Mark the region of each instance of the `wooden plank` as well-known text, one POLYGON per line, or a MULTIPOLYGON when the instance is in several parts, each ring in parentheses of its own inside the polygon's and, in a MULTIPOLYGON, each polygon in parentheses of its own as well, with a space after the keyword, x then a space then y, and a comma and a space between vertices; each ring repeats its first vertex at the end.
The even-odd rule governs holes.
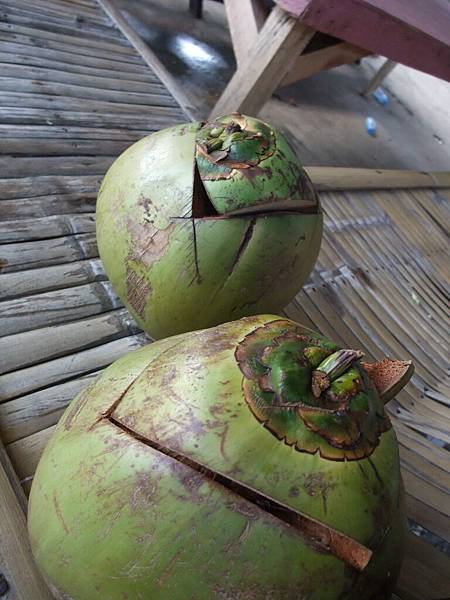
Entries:
POLYGON ((345 64, 352 63, 370 53, 366 50, 345 42, 341 42, 306 54, 301 54, 297 59, 296 63, 294 64, 281 82, 279 87, 286 86, 311 76, 324 70, 329 69, 345 64))
POLYGON ((105 26, 110 26, 102 14, 95 10, 84 8, 79 5, 73 5, 71 10, 66 9, 56 2, 47 0, 36 3, 31 0, 0 0, 0 8, 6 12, 12 9, 23 12, 28 10, 30 15, 36 14, 56 18, 63 22, 79 23, 82 27, 83 22, 96 23, 105 26))
POLYGON ((23 298, 4 301, 0 303, 0 336, 6 336, 87 317, 121 307, 120 301, 113 291, 109 282, 100 281, 76 287, 52 291, 23 298))
MULTIPOLYGON (((81 23, 84 17, 89 21, 108 25, 107 19, 98 11, 85 7, 77 6, 73 4, 70 7, 54 1, 48 0, 44 2, 36 3, 29 0, 20 0, 20 7, 30 9, 30 11, 36 11, 42 14, 68 19, 81 23)), ((16 7, 18 4, 17 0, 1 0, 0 6, 5 7, 16 7)))
POLYGON ((124 54, 110 48, 110 44, 105 48, 92 47, 87 43, 82 45, 83 39, 70 36, 55 36, 55 39, 39 36, 42 32, 30 28, 15 26, 9 23, 6 31, 4 25, 0 20, 0 40, 3 42, 20 44, 25 52, 32 52, 34 48, 51 51, 55 50, 66 54, 72 52, 75 57, 92 58, 93 54, 100 59, 113 61, 117 63, 118 69, 122 70, 128 66, 141 69, 144 66, 141 58, 134 53, 124 54), (17 29, 20 33, 14 33, 17 29), (20 32, 25 30, 26 34, 20 32))
POLYGON ((74 215, 54 216, 46 218, 40 218, 21 219, 16 221, 0 222, 0 243, 20 242, 53 238, 71 234, 90 233, 95 232, 95 216, 93 215, 74 215))
POLYGON ((67 8, 78 9, 78 7, 85 8, 87 7, 95 10, 96 12, 97 8, 96 1, 94 0, 54 0, 67 8))
POLYGON ((137 64, 142 64, 142 60, 136 55, 135 50, 131 47, 123 45, 115 41, 107 41, 93 39, 82 35, 77 36, 73 35, 67 35, 33 27, 31 23, 27 25, 21 25, 9 22, 0 22, 0 31, 4 31, 8 40, 14 40, 22 42, 21 38, 15 36, 22 35, 28 36, 29 43, 47 47, 47 42, 56 42, 59 48, 69 50, 77 50, 82 54, 91 55, 99 53, 100 57, 105 56, 113 60, 117 57, 117 61, 128 61, 137 64), (68 44, 67 48, 63 44, 68 44), (101 54, 105 52, 109 54, 101 54))
POLYGON ((45 389, 5 403, 0 405, 0 426, 5 444, 11 443, 29 436, 57 423, 69 402, 92 382, 101 371, 97 371, 58 385, 53 385, 45 389))
POLYGON ((364 48, 375 54, 379 54, 393 60, 450 81, 450 13, 447 0, 432 0, 425 2, 417 0, 342 0, 338 3, 330 4, 329 0, 276 0, 278 5, 296 18, 300 18, 305 24, 317 30, 364 48))
POLYGON ((77 193, 80 196, 98 191, 102 178, 101 176, 87 175, 89 176, 52 176, 44 175, 37 177, 0 179, 0 207, 3 201, 10 199, 22 199, 48 195, 77 193))
MULTIPOLYGON (((173 107, 167 106, 151 106, 152 117, 143 113, 142 105, 119 102, 110 102, 102 100, 90 100, 87 102, 79 98, 75 98, 55 96, 49 94, 6 92, 1 92, 0 96, 3 112, 6 115, 5 107, 9 107, 29 109, 34 108, 44 108, 50 111, 50 115, 55 111, 63 110, 66 111, 74 111, 80 113, 87 113, 87 119, 93 119, 91 113, 100 113, 99 118, 105 115, 120 113, 126 115, 130 115, 131 119, 138 117, 144 122, 152 121, 154 117, 164 116, 170 124, 170 117, 173 117, 177 112, 173 107)), ((84 121, 80 121, 80 125, 85 125, 84 121)), ((99 152, 99 154, 109 154, 106 152, 99 152)), ((43 152, 42 156, 47 156, 43 152)), ((7 154, 13 154, 12 151, 7 154)))
MULTIPOLYGON (((11 154, 15 156, 77 156, 81 157, 86 156, 96 156, 103 155, 116 157, 129 147, 134 140, 124 141, 108 141, 76 139, 68 140, 41 138, 4 138, 0 137, 0 154, 11 154)), ((143 137, 145 133, 141 136, 138 129, 132 132, 137 132, 136 139, 143 137)))
POLYGON ((83 32, 86 36, 105 36, 111 39, 116 38, 116 33, 112 31, 108 22, 96 15, 78 14, 74 11, 58 12, 49 7, 46 3, 28 3, 22 0, 19 2, 14 2, 10 0, 0 0, 0 9, 7 17, 8 22, 22 22, 24 17, 28 16, 33 25, 38 24, 42 29, 59 27, 73 30, 77 33, 83 32))
POLYGON ((95 259, 91 260, 85 260, 53 266, 4 274, 0 278, 0 300, 5 300, 38 294, 54 290, 78 286, 97 281, 106 281, 107 279, 100 259, 95 259))
POLYGON ((3 467, 0 463, 0 538, 2 542, 0 548, 0 567, 4 574, 9 585, 14 598, 18 600, 52 600, 52 596, 42 578, 33 560, 29 543, 25 516, 3 467))
POLYGON ((97 0, 100 5, 123 34, 126 37, 150 68, 157 76, 170 93, 176 100, 185 113, 191 120, 195 120, 194 110, 190 100, 172 76, 166 69, 156 55, 143 41, 126 21, 111 0, 97 0))
POLYGON ((67 5, 68 3, 71 8, 74 5, 79 5, 83 7, 87 6, 92 8, 97 9, 97 7, 96 0, 58 0, 58 1, 67 5))
POLYGON ((95 0, 53 0, 58 3, 62 6, 64 6, 68 9, 70 8, 73 10, 78 10, 79 8, 84 9, 92 9, 96 12, 97 8, 95 0))
MULTIPOLYGON (((0 272, 8 273, 33 269, 40 269, 47 266, 59 264, 65 264, 98 256, 96 240, 94 232, 75 234, 36 241, 12 243, 0 246, 0 272)), ((27 272, 28 277, 37 277, 38 273, 27 272)))
MULTIPOLYGON (((43 53, 36 53, 37 48, 29 49, 28 52, 23 52, 24 48, 22 46, 22 52, 6 52, 7 46, 11 47, 14 44, 8 44, 2 43, 0 46, 0 65, 20 65, 21 67, 38 68, 43 68, 47 70, 57 70, 75 74, 100 78, 110 78, 113 76, 124 82, 129 81, 133 83, 158 83, 156 78, 150 76, 137 66, 137 72, 130 69, 131 71, 119 70, 117 63, 115 72, 111 67, 106 68, 102 68, 97 64, 94 66, 86 66, 78 64, 78 58, 72 56, 72 62, 56 60, 54 56, 50 59, 38 55, 43 53)), ((56 51, 47 51, 48 53, 52 54, 56 51)))
MULTIPOLYGON (((43 138, 54 140, 67 140, 76 142, 80 140, 91 141, 96 140, 100 140, 105 143, 109 141, 129 141, 130 144, 137 140, 137 136, 143 136, 147 134, 144 130, 131 132, 125 129, 120 129, 116 127, 107 129, 90 127, 89 128, 76 126, 38 125, 17 125, 9 124, 7 125, 0 123, 0 140, 4 139, 13 138, 19 140, 23 138, 34 138, 38 139, 43 138)), ((72 155, 76 155, 75 151, 72 155)))
POLYGON ((38 363, 52 360, 65 355, 83 351, 98 345, 106 344, 112 341, 128 335, 134 335, 140 331, 136 324, 125 309, 118 309, 100 315, 60 325, 45 327, 10 336, 0 337, 0 350, 2 358, 0 365, 0 372, 4 373, 25 368, 38 363))
MULTIPOLYGON (((67 157, 63 160, 58 157, 23 157, 19 160, 13 156, 0 156, 0 173, 8 174, 8 178, 29 178, 44 172, 48 176, 65 176, 72 175, 76 176, 97 175, 103 175, 115 159, 115 157, 102 155, 94 157, 81 157, 77 156, 73 157, 67 157)), ((0 109, 0 118, 2 118, 2 109, 0 109)), ((5 110, 14 111, 13 107, 5 110)))
POLYGON ((144 80, 155 81, 155 77, 143 62, 124 62, 98 56, 87 55, 65 49, 61 50, 56 47, 49 48, 32 42, 33 38, 27 36, 11 34, 0 32, 2 61, 9 62, 16 61, 34 61, 43 67, 48 63, 59 66, 65 65, 69 68, 77 70, 92 69, 96 71, 117 72, 119 77, 135 79, 140 76, 144 80))
MULTIPOLYGON (((50 438, 55 429, 56 425, 54 425, 7 445, 6 449, 16 472, 22 484, 27 479, 33 476, 45 446, 50 438)), ((25 600, 31 600, 32 597, 29 597, 25 600)))
MULTIPOLYGON (((142 106, 141 114, 126 114, 113 112, 100 114, 95 112, 53 111, 46 109, 35 109, 8 107, 0 108, 0 119, 5 123, 30 125, 47 123, 52 123, 58 126, 82 125, 86 127, 103 127, 110 128, 121 123, 129 130, 138 130, 147 129, 146 134, 172 125, 179 124, 180 120, 179 115, 174 110, 172 115, 163 115, 153 114, 152 107, 148 106, 142 106)), ((108 157, 109 163, 100 170, 94 170, 94 172, 105 172, 114 157, 108 157)), ((98 162, 106 159, 103 157, 89 160, 98 162)), ((19 163, 14 169, 18 170, 25 168, 19 163)), ((62 164, 59 172, 64 170, 62 164)), ((160 102, 159 97, 153 100, 160 102)), ((85 173, 90 173, 87 167, 85 173)))
POLYGON ((81 34, 85 39, 98 40, 107 42, 114 41, 118 46, 128 47, 128 42, 119 33, 109 26, 104 26, 85 20, 81 23, 74 20, 61 19, 45 15, 36 11, 30 11, 16 7, 8 7, 7 11, 7 20, 9 24, 26 25, 32 25, 32 27, 42 31, 71 36, 77 36, 81 34))
MULTIPOLYGON (((20 412, 28 418, 37 414, 37 408, 40 402, 44 402, 46 407, 50 407, 48 395, 50 387, 105 367, 127 353, 144 345, 148 340, 144 333, 120 338, 74 354, 68 354, 59 358, 5 374, 0 376, 0 427, 3 432, 2 437, 5 442, 11 442, 16 434, 11 430, 23 421, 20 412)), ((55 410, 60 408, 61 394, 58 398, 55 410)), ((25 436, 17 434, 20 438, 25 436)))
POLYGON ((249 48, 255 43, 258 33, 263 26, 268 14, 266 5, 260 0, 241 0, 238 2, 231 0, 224 0, 228 24, 232 40, 234 54, 238 65, 245 61, 249 48))
MULTIPOLYGON (((2 90, 12 92, 20 92, 59 95, 66 95, 78 98, 82 98, 96 100, 111 100, 112 94, 110 90, 62 83, 50 81, 44 81, 29 79, 17 79, 14 77, 6 77, 0 76, 0 85, 2 90)), ((152 104, 159 106, 172 106, 177 108, 176 104, 172 97, 164 93, 157 93, 147 94, 140 92, 134 92, 114 91, 113 96, 115 101, 146 106, 149 111, 149 121, 151 122, 150 112, 152 104)), ((50 117, 47 122, 51 125, 52 120, 50 117)), ((121 127, 120 121, 115 127, 121 127)), ((6 113, 2 120, 8 115, 6 113)), ((126 123, 122 126, 126 127, 126 123)))
POLYGON ((113 73, 108 73, 101 76, 95 75, 89 75, 72 71, 67 68, 63 70, 53 67, 32 66, 24 64, 17 64, 0 63, 0 77, 23 79, 30 79, 35 80, 70 84, 71 85, 84 86, 101 90, 111 90, 115 92, 133 92, 145 94, 155 94, 168 95, 165 86, 156 80, 152 82, 115 78, 113 73))
POLYGON ((108 22, 100 15, 94 12, 89 13, 76 10, 64 10, 57 4, 51 4, 46 1, 45 4, 28 2, 24 0, 20 0, 20 3, 13 0, 1 0, 0 4, 0 8, 4 13, 9 14, 10 9, 14 8, 19 11, 17 14, 24 14, 24 12, 29 11, 29 14, 41 18, 47 18, 52 20, 50 22, 63 25, 66 24, 78 26, 82 25, 84 22, 102 26, 108 26, 108 22))
POLYGON ((7 200, 0 201, 0 220, 14 220, 22 216, 27 218, 34 214, 38 218, 48 216, 69 214, 76 213, 92 213, 95 209, 97 190, 93 190, 92 192, 79 194, 75 193, 71 194, 46 195, 34 198, 21 198, 19 203, 16 198, 7 200))
POLYGON ((239 66, 211 113, 212 117, 237 111, 249 114, 257 114, 265 102, 279 85, 293 65, 314 34, 314 30, 290 17, 278 7, 274 7, 258 36, 256 41, 249 50, 246 60, 239 66))
MULTIPOLYGON (((72 0, 67 1, 65 0, 45 0, 45 8, 58 12, 61 14, 66 14, 70 11, 77 15, 85 16, 85 17, 107 23, 107 20, 101 15, 96 7, 92 4, 88 5, 79 3, 72 0)), ((21 6, 30 5, 35 8, 35 3, 32 3, 32 0, 21 0, 21 6)), ((15 2, 12 0, 3 0, 3 2, 7 1, 9 3, 15 2)))

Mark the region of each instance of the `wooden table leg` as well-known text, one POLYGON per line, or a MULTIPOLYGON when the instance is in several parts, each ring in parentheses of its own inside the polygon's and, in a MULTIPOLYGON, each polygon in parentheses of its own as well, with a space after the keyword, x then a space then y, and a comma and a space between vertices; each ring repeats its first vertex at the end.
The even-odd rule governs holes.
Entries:
POLYGON ((255 116, 286 75, 316 31, 291 17, 277 5, 271 12, 257 38, 249 50, 246 60, 239 65, 237 70, 211 113, 212 117, 237 111, 255 116))
POLYGON ((363 92, 364 95, 368 95, 372 93, 382 82, 387 76, 395 67, 398 63, 388 58, 375 74, 364 91, 363 92))
POLYGON ((262 0, 224 0, 228 24, 232 40, 233 48, 237 64, 242 64, 248 56, 248 51, 256 40, 259 32, 262 28, 267 18, 269 12, 262 0))

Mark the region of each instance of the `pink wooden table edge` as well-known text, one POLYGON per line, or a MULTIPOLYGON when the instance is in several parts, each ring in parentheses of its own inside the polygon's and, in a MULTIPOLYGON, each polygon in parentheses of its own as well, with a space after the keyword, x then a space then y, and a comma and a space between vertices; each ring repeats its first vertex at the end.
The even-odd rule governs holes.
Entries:
POLYGON ((308 25, 320 31, 339 38, 375 53, 441 78, 450 81, 450 2, 444 0, 275 0, 282 8, 308 25), (430 8, 432 4, 435 11, 430 19, 430 8))

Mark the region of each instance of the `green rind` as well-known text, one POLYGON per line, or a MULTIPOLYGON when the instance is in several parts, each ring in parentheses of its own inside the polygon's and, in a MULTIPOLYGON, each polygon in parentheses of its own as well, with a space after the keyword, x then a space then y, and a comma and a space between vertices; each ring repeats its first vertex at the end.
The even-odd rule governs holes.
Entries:
POLYGON ((135 381, 114 412, 115 417, 141 435, 153 439, 210 467, 231 477, 237 472, 240 481, 320 520, 365 544, 372 543, 390 525, 399 493, 400 480, 398 451, 395 435, 392 429, 381 435, 379 445, 369 458, 356 461, 325 460, 318 454, 302 453, 280 441, 260 424, 249 409, 242 393, 242 376, 234 356, 236 344, 255 328, 255 320, 250 318, 221 326, 219 342, 214 329, 198 332, 170 352, 171 362, 157 358, 145 373, 135 381), (160 403, 159 399, 163 393, 171 397, 170 403, 160 403), (382 520, 379 514, 380 501, 383 503, 382 520), (171 418, 174 412, 178 416, 175 424, 171 418), (152 384, 150 389, 147 382, 150 375, 152 384), (144 394, 146 399, 143 405, 141 400, 144 394))
MULTIPOLYGON (((303 454, 279 441, 256 421, 241 394, 242 375, 235 358, 236 345, 256 328, 279 319, 268 315, 248 318, 207 331, 189 333, 157 342, 130 354, 114 364, 68 407, 43 455, 35 475, 29 505, 29 529, 33 553, 46 578, 66 597, 82 600, 98 597, 113 600, 147 598, 175 600, 216 598, 294 600, 304 596, 310 600, 371 600, 388 599, 400 565, 404 524, 397 446, 393 430, 385 433, 371 458, 351 463, 327 461, 316 455, 303 454), (202 474, 142 442, 137 434, 179 452, 331 525, 376 551, 366 570, 359 576, 339 559, 312 549, 292 528, 202 474), (136 432, 133 437, 110 421, 110 417, 136 432)), ((281 329, 288 327, 290 321, 281 321, 281 329)))
MULTIPOLYGON (((212 326, 224 321, 262 312, 277 312, 283 309, 307 279, 319 252, 322 232, 322 213, 308 214, 289 212, 236 216, 228 219, 214 216, 200 219, 192 219, 195 142, 199 123, 169 128, 147 137, 133 145, 118 158, 106 174, 98 196, 96 222, 99 253, 114 290, 141 326, 156 339, 194 329, 212 326), (245 236, 253 218, 252 233, 247 241, 245 236)), ((269 186, 279 186, 275 178, 269 186)), ((236 195, 243 191, 237 186, 236 195)))
MULTIPOLYGON (((306 200, 318 204, 318 200, 308 177, 286 139, 281 133, 271 130, 275 148, 273 153, 259 161, 257 165, 246 168, 226 169, 226 164, 222 168, 222 161, 215 165, 210 163, 197 152, 197 162, 202 180, 209 197, 217 212, 221 214, 240 209, 283 200, 290 199, 301 207, 302 201, 306 200), (224 168, 226 172, 218 180, 216 177, 224 168)), ((259 121, 247 116, 243 117, 252 130, 258 131, 259 121)))
POLYGON ((113 266, 107 270, 116 291, 140 325, 156 338, 215 325, 227 319, 235 319, 269 310, 275 312, 280 310, 290 302, 309 275, 319 251, 322 231, 322 217, 314 215, 297 215, 293 213, 278 216, 242 217, 230 219, 203 219, 176 221, 170 234, 165 253, 159 257, 146 253, 128 256, 126 262, 127 278, 113 266), (132 281, 145 281, 145 289, 138 297, 143 298, 141 311, 137 311, 130 292, 140 293, 125 283, 130 281, 130 273, 136 274, 132 281), (239 251, 246 233, 251 227, 252 233, 244 249, 239 251))
POLYGON ((193 150, 198 123, 188 125, 180 125, 151 135, 135 143, 116 159, 103 180, 97 200, 96 215, 96 230, 98 249, 107 274, 116 292, 127 307, 133 309, 133 302, 139 311, 149 290, 145 279, 147 267, 164 250, 173 227, 173 216, 191 216, 194 169, 193 150), (140 289, 130 301, 127 296, 130 287, 140 289), (133 271, 138 272, 140 276, 136 279, 133 271))

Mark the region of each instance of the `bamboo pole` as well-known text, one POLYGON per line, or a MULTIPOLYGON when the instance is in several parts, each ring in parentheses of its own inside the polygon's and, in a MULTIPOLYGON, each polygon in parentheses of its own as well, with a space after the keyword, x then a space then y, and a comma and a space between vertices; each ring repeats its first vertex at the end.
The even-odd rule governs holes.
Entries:
POLYGON ((445 188, 450 187, 450 172, 428 172, 401 170, 366 169, 360 168, 319 167, 304 167, 307 173, 319 191, 363 189, 384 189, 445 188))

